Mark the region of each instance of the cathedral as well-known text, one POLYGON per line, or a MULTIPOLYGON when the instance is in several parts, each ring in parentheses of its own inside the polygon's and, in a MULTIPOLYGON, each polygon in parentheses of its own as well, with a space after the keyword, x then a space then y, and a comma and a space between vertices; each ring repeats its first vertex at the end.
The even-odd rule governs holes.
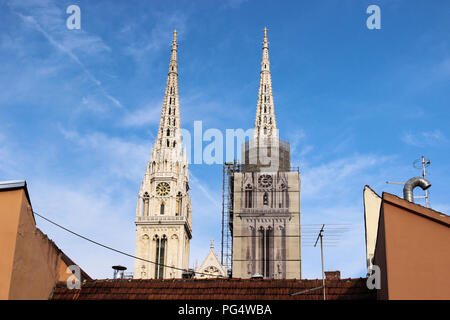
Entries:
POLYGON ((146 279, 182 278, 182 270, 187 270, 189 266, 189 245, 192 234, 191 202, 189 194, 189 182, 188 165, 181 144, 179 98, 178 93, 177 32, 174 31, 169 69, 157 137, 152 150, 150 160, 147 164, 145 174, 139 190, 136 214, 136 256, 144 260, 136 259, 134 269, 134 278, 146 279))
MULTIPOLYGON (((242 161, 228 178, 230 203, 229 214, 229 233, 231 237, 231 271, 221 265, 211 242, 210 251, 200 268, 196 268, 197 278, 208 277, 220 277, 249 278, 256 277, 286 279, 301 278, 300 207, 300 174, 298 169, 291 168, 289 143, 279 139, 275 116, 270 68, 267 28, 264 35, 258 97, 254 133, 254 137, 242 145, 242 161)), ((168 75, 157 138, 153 147, 143 180, 140 186, 136 214, 136 256, 140 258, 135 260, 134 279, 156 279, 181 278, 189 266, 189 245, 192 234, 191 202, 189 194, 189 176, 186 155, 181 144, 177 62, 177 39, 175 30, 171 48, 171 55, 168 75)))

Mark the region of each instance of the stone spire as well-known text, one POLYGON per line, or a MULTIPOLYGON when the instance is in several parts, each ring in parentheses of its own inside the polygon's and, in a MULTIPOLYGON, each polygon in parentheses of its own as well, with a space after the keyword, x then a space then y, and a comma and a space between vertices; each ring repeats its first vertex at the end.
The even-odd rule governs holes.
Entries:
POLYGON ((262 47, 263 51, 261 65, 260 80, 258 96, 255 124, 254 138, 258 141, 263 138, 277 138, 276 124, 274 107, 272 89, 269 55, 269 51, 267 33, 268 29, 264 28, 264 39, 262 43, 262 47))
POLYGON ((171 46, 171 56, 169 64, 169 69, 165 92, 161 113, 157 139, 155 147, 158 149, 174 149, 181 145, 180 122, 179 100, 178 89, 177 55, 177 32, 175 29, 173 33, 173 38, 171 46))

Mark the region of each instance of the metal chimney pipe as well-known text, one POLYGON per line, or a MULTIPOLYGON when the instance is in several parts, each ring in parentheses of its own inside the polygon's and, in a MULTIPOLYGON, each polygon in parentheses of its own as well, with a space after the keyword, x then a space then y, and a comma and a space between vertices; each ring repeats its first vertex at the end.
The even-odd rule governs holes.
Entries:
POLYGON ((414 177, 407 181, 404 186, 403 191, 403 195, 404 199, 410 202, 414 203, 414 199, 413 192, 414 188, 418 186, 422 188, 423 190, 427 190, 431 185, 431 183, 427 180, 421 177, 414 177))

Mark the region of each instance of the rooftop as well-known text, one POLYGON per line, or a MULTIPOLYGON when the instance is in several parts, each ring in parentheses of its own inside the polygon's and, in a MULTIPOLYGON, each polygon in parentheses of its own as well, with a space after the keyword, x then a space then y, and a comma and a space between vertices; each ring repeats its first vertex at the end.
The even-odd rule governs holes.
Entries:
MULTIPOLYGON (((323 300, 323 294, 321 289, 311 290, 322 286, 322 280, 296 280, 278 279, 274 280, 236 279, 181 279, 159 280, 123 279, 99 280, 87 281, 82 284, 81 289, 68 289, 65 283, 58 283, 51 298, 57 300, 107 300, 116 299, 127 300, 131 299, 144 300, 323 300), (307 291, 301 294, 291 295, 302 291, 307 291)), ((376 300, 376 290, 369 290, 366 285, 366 278, 353 279, 327 280, 327 300, 376 300)))
POLYGON ((415 214, 431 220, 438 223, 443 224, 450 227, 450 216, 435 210, 428 208, 416 203, 410 202, 406 200, 395 195, 389 193, 383 192, 382 197, 383 201, 395 206, 400 207, 413 214, 415 214))

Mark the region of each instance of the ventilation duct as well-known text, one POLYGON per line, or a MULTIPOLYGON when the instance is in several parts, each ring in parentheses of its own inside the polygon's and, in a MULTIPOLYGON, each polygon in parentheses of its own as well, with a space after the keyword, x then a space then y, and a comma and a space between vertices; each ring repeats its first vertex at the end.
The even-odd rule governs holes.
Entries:
POLYGON ((431 185, 431 183, 427 180, 421 177, 414 177, 407 181, 404 186, 403 191, 403 195, 404 199, 410 202, 414 202, 413 190, 418 186, 422 188, 423 190, 427 190, 431 185))

